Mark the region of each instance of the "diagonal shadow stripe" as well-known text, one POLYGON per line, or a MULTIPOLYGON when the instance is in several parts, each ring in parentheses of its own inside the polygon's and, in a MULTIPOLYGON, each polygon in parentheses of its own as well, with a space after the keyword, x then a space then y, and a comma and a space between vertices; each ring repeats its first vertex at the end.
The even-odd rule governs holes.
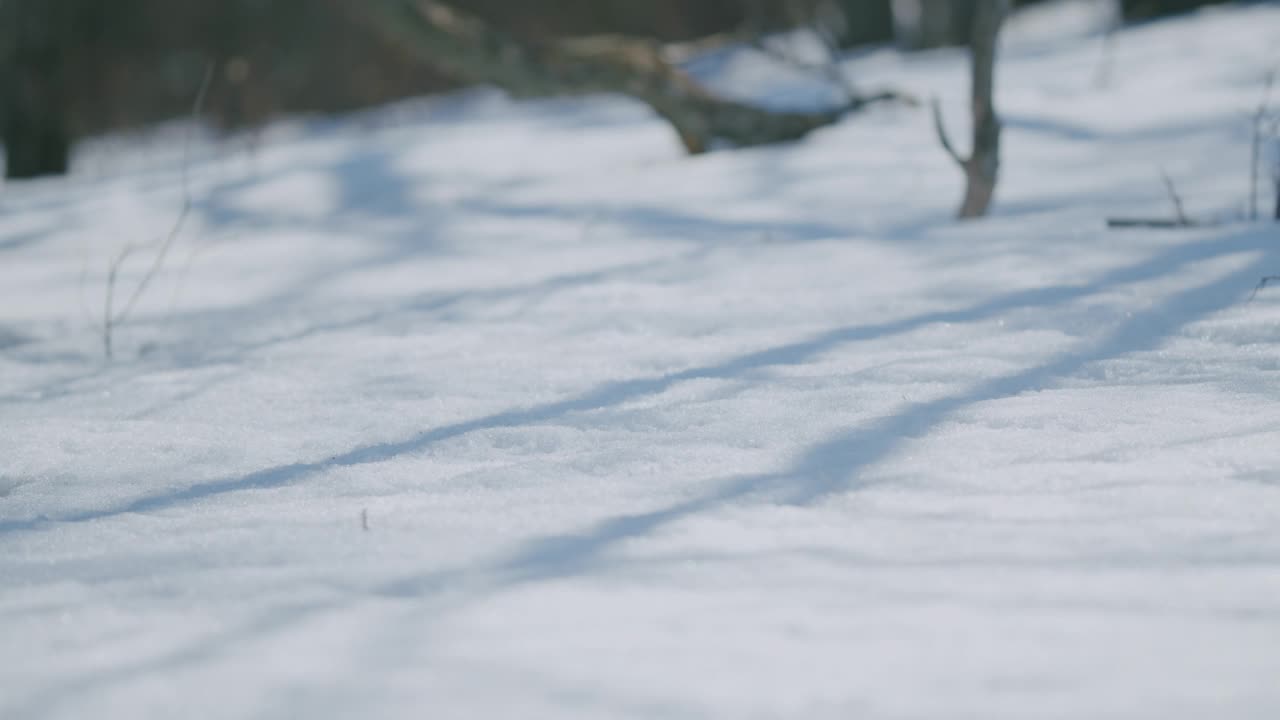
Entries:
MULTIPOLYGON (((551 579, 589 571, 613 545, 646 535, 680 519, 754 496, 775 497, 787 504, 810 505, 830 496, 866 486, 861 477, 868 468, 884 460, 911 438, 921 436, 971 406, 1036 390, 1098 362, 1155 349, 1180 328, 1227 307, 1242 298, 1273 256, 1264 255, 1241 269, 1172 296, 1160 305, 1127 319, 1099 341, 1020 372, 983 381, 964 392, 917 404, 861 427, 834 434, 803 452, 790 466, 779 472, 731 477, 712 482, 714 491, 654 511, 611 518, 582 533, 539 538, 490 569, 490 577, 510 583, 551 579)), ((399 597, 439 587, 441 576, 436 573, 420 578, 405 578, 383 586, 380 592, 399 597)))
MULTIPOLYGON (((835 494, 867 486, 859 478, 872 465, 885 459, 910 438, 928 431, 974 405, 1036 389, 1095 363, 1157 348, 1180 328, 1238 302, 1275 257, 1270 252, 1243 267, 1204 284, 1172 295, 1159 305, 1129 318, 1097 341, 1020 372, 983 381, 958 394, 916 404, 864 426, 835 434, 806 449, 789 467, 780 472, 732 477, 710 482, 714 489, 697 497, 648 512, 611 518, 581 533, 540 537, 486 566, 446 569, 398 578, 370 589, 374 595, 413 599, 454 597, 451 603, 429 603, 434 620, 444 612, 480 598, 491 597, 512 586, 579 575, 593 570, 617 543, 641 537, 694 514, 757 496, 773 497, 791 504, 808 505, 835 494)), ((341 605, 326 603, 310 607, 290 607, 272 611, 247 626, 253 636, 295 626, 321 613, 339 610, 341 605)), ((151 667, 176 661, 196 663, 231 647, 243 634, 219 635, 140 666, 151 667)), ((115 672, 80 682, 73 695, 110 684, 121 677, 115 672)), ((486 418, 435 431, 457 434, 486 425, 486 418)), ((38 707, 68 698, 65 687, 27 707, 38 707)), ((300 475, 329 466, 326 462, 292 466, 300 475)), ((1227 252, 1259 248, 1252 241, 1242 244, 1224 243, 1227 252)), ((396 445, 385 445, 364 450, 394 456, 396 445)), ((353 452, 338 459, 352 465, 362 459, 353 452)), ((542 408, 539 412, 551 412, 569 401, 542 408)), ((738 359, 773 357, 765 352, 738 359)), ((506 413, 507 420, 517 420, 522 413, 506 413)))
MULTIPOLYGON (((639 397, 658 394, 682 382, 698 379, 730 378, 766 367, 800 364, 846 343, 897 336, 935 323, 963 323, 984 320, 1016 308, 1047 307, 1085 297, 1119 286, 1165 276, 1195 262, 1236 253, 1261 250, 1273 244, 1265 232, 1247 229, 1227 238, 1214 238, 1172 248, 1136 264, 1114 270, 1089 283, 1060 285, 1007 293, 961 310, 931 312, 883 323, 836 328, 803 340, 735 357, 718 364, 697 367, 663 376, 608 383, 571 398, 524 409, 510 410, 430 430, 401 441, 366 445, 323 460, 280 465, 244 475, 212 480, 178 490, 140 498, 112 508, 71 513, 61 517, 0 521, 0 535, 42 528, 54 523, 73 523, 103 519, 125 514, 163 510, 186 502, 244 490, 276 488, 291 485, 329 469, 371 464, 425 449, 436 443, 480 430, 538 424, 574 413, 611 407, 639 397)), ((1245 289, 1253 287, 1265 267, 1259 261, 1245 272, 1232 274, 1230 280, 1245 289)), ((1052 376, 1054 368, 1042 368, 1035 377, 1052 376)), ((1001 381, 1008 387, 1017 387, 1016 378, 1001 381)), ((1064 367, 1078 362, 1069 358, 1057 362, 1064 367)), ((1140 331, 1129 323, 1124 324, 1128 332, 1140 331)), ((901 424, 912 415, 893 421, 901 424)), ((1188 313, 1199 306, 1191 302, 1188 313)), ((834 444, 830 453, 841 453, 834 444)), ((1217 288, 1219 294, 1230 288, 1217 288)))

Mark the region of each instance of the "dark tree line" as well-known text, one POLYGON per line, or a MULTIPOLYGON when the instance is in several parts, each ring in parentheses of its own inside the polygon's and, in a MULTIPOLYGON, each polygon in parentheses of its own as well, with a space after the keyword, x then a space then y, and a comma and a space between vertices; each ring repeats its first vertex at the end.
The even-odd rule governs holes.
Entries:
POLYGON ((1148 19, 1186 12, 1208 5, 1223 4, 1232 0, 1121 0, 1121 7, 1123 16, 1126 21, 1132 21, 1148 19))
MULTIPOLYGON (((485 80, 474 72, 461 71, 456 58, 407 51, 377 24, 359 21, 372 5, 355 0, 0 0, 0 137, 6 150, 6 176, 18 178, 65 172, 74 139, 173 117, 185 112, 209 62, 218 69, 207 101, 208 119, 227 129, 257 124, 281 112, 346 110, 485 80)), ((453 0, 446 4, 523 44, 545 46, 567 37, 619 35, 618 49, 644 47, 646 42, 682 41, 751 28, 762 32, 801 22, 821 24, 840 47, 897 41, 908 47, 922 48, 967 42, 976 0, 915 0, 921 11, 914 19, 903 16, 901 0, 583 0, 453 0)), ((1143 18, 1205 4, 1204 0, 1122 0, 1127 18, 1143 18)), ((702 120, 686 116, 685 146, 699 148, 702 120)), ((728 110, 716 124, 722 128, 754 115, 728 110)), ((791 137, 820 118, 788 119, 791 137)))

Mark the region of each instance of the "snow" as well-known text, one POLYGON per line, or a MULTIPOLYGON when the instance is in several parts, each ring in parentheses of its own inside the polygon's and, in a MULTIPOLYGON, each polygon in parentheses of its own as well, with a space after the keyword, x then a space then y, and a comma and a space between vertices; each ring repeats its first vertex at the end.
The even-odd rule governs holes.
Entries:
MULTIPOLYGON (((667 128, 622 98, 513 102, 484 89, 335 120, 292 119, 251 138, 196 143, 189 178, 195 208, 168 262, 103 361, 99 330, 107 262, 125 246, 164 237, 181 206, 181 133, 116 138, 84 148, 71 178, 0 187, 0 718, 281 717, 1272 718, 1280 703, 1280 288, 1249 295, 1261 277, 1280 272, 1277 226, 1245 223, 1250 116, 1276 54, 1280 8, 1265 4, 1209 11, 1119 32, 1110 83, 1096 85, 1104 4, 1075 1, 1017 18, 1004 41, 998 103, 1007 120, 1003 177, 992 218, 952 222, 962 184, 921 109, 881 106, 790 146, 683 158, 667 128), (1104 230, 1105 217, 1171 214, 1160 171, 1172 177, 1191 214, 1223 224, 1179 231, 1104 230)), ((939 95, 954 135, 964 138, 965 62, 955 50, 903 56, 884 49, 850 58, 844 69, 856 83, 939 95)), ((814 83, 746 51, 692 66, 714 86, 741 97, 822 98, 814 83)), ((145 272, 145 248, 121 273, 122 294, 145 272)))

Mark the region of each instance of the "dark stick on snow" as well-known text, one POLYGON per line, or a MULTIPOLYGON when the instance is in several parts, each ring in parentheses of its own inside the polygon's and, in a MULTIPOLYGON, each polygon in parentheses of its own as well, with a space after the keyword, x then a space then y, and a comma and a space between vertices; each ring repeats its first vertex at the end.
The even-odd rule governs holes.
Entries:
POLYGON ((1184 210, 1182 199, 1168 173, 1161 169, 1161 175, 1171 201, 1174 206, 1175 211, 1179 224, 1186 226, 1191 224, 1184 210))
POLYGON ((1252 118, 1252 132, 1249 205, 1249 220, 1258 220, 1258 204, 1257 200, 1258 184, 1264 136, 1264 125, 1269 113, 1270 95, 1275 80, 1276 70, 1272 69, 1265 75, 1263 94, 1262 98, 1252 118))
POLYGON ((1189 220, 1156 218, 1107 218, 1107 228, 1139 228, 1172 229, 1203 227, 1204 224, 1189 220))
POLYGON ((172 227, 161 244, 152 264, 141 279, 126 303, 117 319, 117 323, 125 321, 138 300, 144 293, 159 271, 176 239, 180 234, 190 213, 192 203, 189 186, 189 172, 192 137, 195 125, 199 120, 213 77, 215 67, 213 63, 208 63, 191 110, 191 126, 184 137, 180 181, 182 196, 182 203, 180 211, 172 227))
POLYGON ((1175 218, 1171 219, 1161 218, 1107 218, 1107 228, 1157 228, 1164 229, 1197 227, 1204 225, 1191 219, 1186 215, 1182 199, 1168 173, 1162 169, 1160 173, 1167 192, 1175 211, 1175 218))
POLYGON ((1262 277, 1251 293, 1247 301, 1252 301, 1257 296, 1259 292, 1272 282, 1280 281, 1280 275, 1262 277))

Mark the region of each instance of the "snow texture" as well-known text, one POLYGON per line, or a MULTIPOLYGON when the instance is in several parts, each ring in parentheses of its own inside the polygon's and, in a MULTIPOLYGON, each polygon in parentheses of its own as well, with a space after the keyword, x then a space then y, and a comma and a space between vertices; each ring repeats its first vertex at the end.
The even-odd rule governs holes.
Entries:
MULTIPOLYGON (((1261 277, 1280 273, 1279 226, 1235 221, 1247 204, 1250 114, 1280 47, 1280 6, 1248 5, 1129 28, 1115 36, 1107 82, 1100 3, 1071 2, 1015 17, 1003 42, 997 101, 1007 123, 1003 175, 992 218, 954 223, 963 178, 935 142, 926 110, 883 106, 788 146, 683 158, 668 128, 625 98, 514 102, 485 89, 335 120, 293 119, 249 137, 197 142, 189 171, 194 212, 164 269, 116 337, 116 360, 100 357, 105 265, 124 247, 165 236, 181 203, 181 127, 91 144, 78 154, 71 178, 0 187, 0 715, 4 718, 1280 718, 1280 287, 1249 295, 1261 277), (1180 231, 1104 230, 1106 216, 1171 216, 1160 170, 1174 180, 1190 214, 1219 224, 1180 231)), ((939 96, 955 137, 965 135, 965 56, 950 50, 907 56, 883 49, 850 58, 844 68, 855 83, 939 96)), ((833 89, 745 50, 692 61, 691 68, 726 94, 790 104, 831 100, 833 89)), ((146 247, 124 265, 122 295, 146 270, 146 247)))

